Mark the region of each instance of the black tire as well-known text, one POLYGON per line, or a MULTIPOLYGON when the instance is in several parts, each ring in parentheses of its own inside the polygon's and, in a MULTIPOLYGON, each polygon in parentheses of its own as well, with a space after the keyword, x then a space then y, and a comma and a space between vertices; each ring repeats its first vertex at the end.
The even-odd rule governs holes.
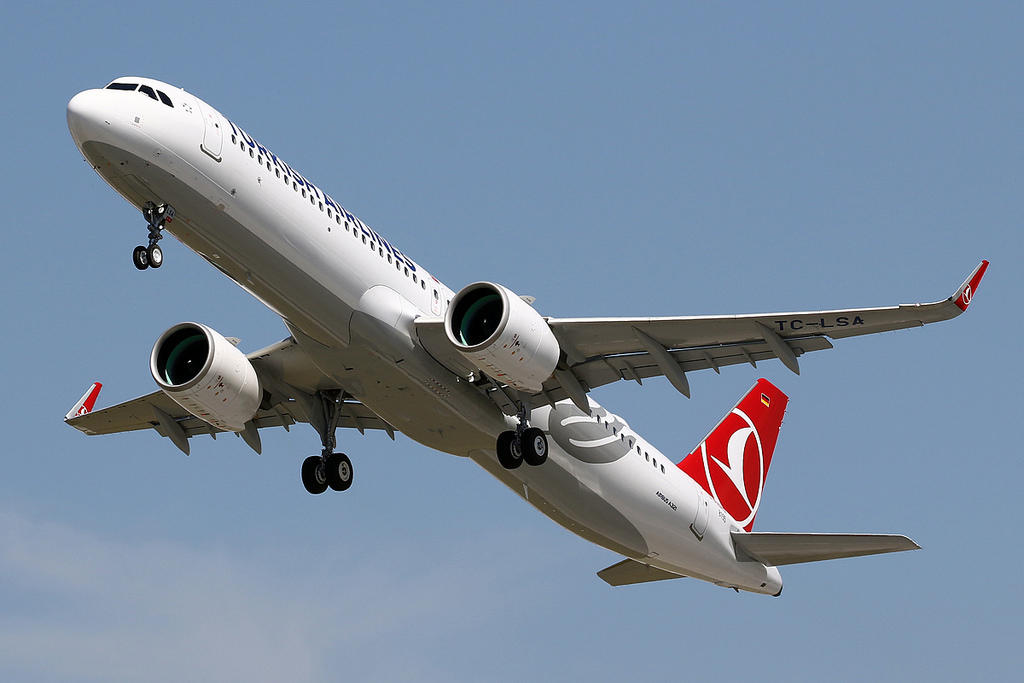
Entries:
POLYGON ((548 447, 546 437, 542 430, 538 428, 527 428, 523 434, 521 447, 523 460, 530 466, 540 466, 546 461, 548 454, 548 447))
POLYGON ((333 491, 345 491, 351 486, 353 479, 353 469, 352 464, 348 456, 342 453, 333 453, 327 457, 325 465, 327 484, 333 491))
POLYGON ((515 432, 511 431, 505 431, 500 434, 497 440, 496 447, 497 455, 499 462, 505 469, 512 470, 517 468, 523 463, 523 456, 520 446, 516 443, 515 432))
POLYGON ((133 250, 133 262, 136 268, 140 270, 146 270, 149 266, 149 255, 146 247, 138 246, 133 250))
POLYGON ((163 262, 163 257, 161 248, 155 244, 148 247, 147 252, 149 266, 153 268, 159 268, 163 262))
POLYGON ((304 460, 301 471, 302 482, 305 488, 310 494, 317 495, 326 491, 328 487, 326 471, 322 465, 324 460, 319 456, 311 456, 304 460))

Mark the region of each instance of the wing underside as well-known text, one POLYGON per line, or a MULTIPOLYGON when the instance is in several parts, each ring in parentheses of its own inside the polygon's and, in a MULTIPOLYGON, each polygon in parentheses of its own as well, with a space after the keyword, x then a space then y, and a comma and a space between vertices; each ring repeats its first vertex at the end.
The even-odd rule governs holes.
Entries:
MULTIPOLYGON (((569 398, 586 411, 586 392, 621 379, 641 382, 651 377, 664 376, 682 393, 689 396, 688 373, 698 370, 716 370, 732 365, 778 359, 793 372, 799 373, 798 358, 808 352, 833 348, 830 340, 911 328, 956 317, 966 309, 989 263, 984 260, 953 295, 943 301, 876 308, 722 316, 693 316, 650 318, 550 318, 546 320, 562 351, 563 360, 539 393, 531 397, 535 405, 569 398)), ((416 332, 422 345, 437 361, 461 377, 479 376, 479 372, 446 339, 443 317, 416 319, 416 332)), ((520 395, 487 381, 479 384, 505 412, 514 416, 520 395)))
MULTIPOLYGON (((329 396, 337 403, 337 427, 355 429, 362 432, 368 429, 384 430, 394 438, 395 428, 362 404, 348 396, 311 364, 294 340, 287 339, 247 356, 255 368, 265 391, 264 403, 241 436, 256 450, 260 451, 258 430, 273 427, 289 428, 296 423, 314 423, 322 417, 318 397, 329 396)), ((89 435, 100 435, 148 429, 152 429, 169 438, 184 452, 189 452, 187 440, 198 435, 216 436, 225 432, 189 413, 160 390, 110 407, 66 418, 67 424, 89 435)))

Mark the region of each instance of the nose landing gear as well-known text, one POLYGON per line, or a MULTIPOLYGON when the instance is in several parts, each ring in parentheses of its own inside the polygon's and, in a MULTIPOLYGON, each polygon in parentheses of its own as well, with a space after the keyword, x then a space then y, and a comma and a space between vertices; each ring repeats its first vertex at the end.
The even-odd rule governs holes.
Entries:
POLYGON ((158 243, 162 238, 162 231, 166 224, 172 221, 175 214, 174 208, 166 203, 156 204, 148 201, 143 208, 143 214, 147 221, 149 232, 149 246, 137 246, 133 252, 133 263, 137 269, 142 270, 149 268, 159 268, 163 262, 163 255, 158 243))

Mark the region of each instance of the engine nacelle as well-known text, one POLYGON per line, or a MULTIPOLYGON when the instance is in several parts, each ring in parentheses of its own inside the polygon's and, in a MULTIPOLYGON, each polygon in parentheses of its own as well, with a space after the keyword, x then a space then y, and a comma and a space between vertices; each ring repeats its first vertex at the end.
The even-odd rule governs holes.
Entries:
POLYGON ((236 432, 244 431, 245 423, 254 418, 262 399, 262 391, 255 369, 242 352, 216 331, 201 324, 185 322, 168 329, 157 341, 151 355, 151 372, 158 386, 172 399, 191 414, 220 429, 236 432))
POLYGON ((560 347, 552 331, 541 315, 508 288, 489 282, 478 282, 463 288, 454 298, 445 315, 445 331, 450 342, 476 367, 494 378, 520 390, 536 393, 553 373, 560 357, 560 347))

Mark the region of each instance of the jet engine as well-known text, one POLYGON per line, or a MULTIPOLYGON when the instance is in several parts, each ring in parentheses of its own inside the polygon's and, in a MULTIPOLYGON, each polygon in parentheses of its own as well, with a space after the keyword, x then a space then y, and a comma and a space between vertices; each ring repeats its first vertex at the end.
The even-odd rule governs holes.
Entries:
POLYGON ((154 346, 151 356, 151 373, 157 384, 169 397, 190 413, 217 428, 235 432, 243 431, 246 423, 254 417, 262 400, 262 391, 255 369, 242 352, 224 337, 210 328, 196 323, 186 322, 174 326, 163 333, 154 346))
POLYGON ((533 393, 541 391, 543 382, 552 375, 560 358, 560 346, 544 318, 522 299, 506 287, 488 282, 478 282, 465 287, 454 297, 445 314, 445 329, 448 339, 469 362, 492 377, 517 389, 533 393))

